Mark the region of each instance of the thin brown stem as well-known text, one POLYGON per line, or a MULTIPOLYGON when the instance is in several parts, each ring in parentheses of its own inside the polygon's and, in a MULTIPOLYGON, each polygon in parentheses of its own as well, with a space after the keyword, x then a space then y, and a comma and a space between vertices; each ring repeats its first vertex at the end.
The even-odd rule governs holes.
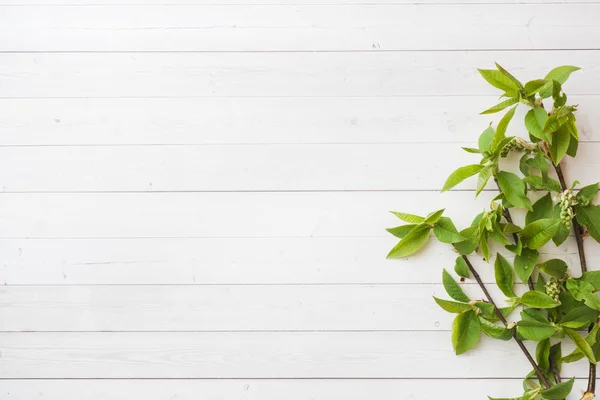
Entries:
MULTIPOLYGON (((512 224, 513 220, 509 209, 503 207, 502 210, 503 215, 507 222, 508 222, 512 224)), ((530 290, 534 290, 535 288, 533 280, 531 276, 530 276, 527 283, 530 290)), ((515 245, 518 243, 518 237, 516 233, 513 233, 512 235, 515 245)), ((498 181, 496 177, 494 177, 494 180, 497 186, 499 191, 502 192, 498 181)))
MULTIPOLYGON (((588 271, 583 242, 583 231, 575 216, 572 220, 573 229, 575 234, 582 274, 588 271)), ((588 383, 586 393, 586 395, 595 395, 596 387, 596 365, 590 362, 589 364, 588 383)), ((555 171, 559 180, 562 190, 564 191, 568 189, 560 164, 556 165, 553 163, 555 171)), ((591 330, 593 325, 588 329, 591 330)))
MULTIPOLYGON (((481 278, 469 260, 467 256, 462 255, 462 257, 484 294, 488 301, 494 308, 494 312, 500 321, 506 326, 508 326, 508 322, 492 298, 481 278)), ((552 385, 551 383, 543 373, 530 353, 522 341, 518 339, 516 331, 514 332, 513 338, 517 343, 520 348, 533 368, 535 372, 545 389, 549 389, 552 385)))

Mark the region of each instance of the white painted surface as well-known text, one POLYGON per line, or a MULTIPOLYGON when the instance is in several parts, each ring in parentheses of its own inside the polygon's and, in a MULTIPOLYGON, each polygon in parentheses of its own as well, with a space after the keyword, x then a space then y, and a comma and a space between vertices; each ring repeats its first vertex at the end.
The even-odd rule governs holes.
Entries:
MULTIPOLYGON (((384 256, 395 240, 383 230, 398 223, 388 209, 422 213, 444 207, 462 226, 494 196, 493 186, 474 201, 471 182, 441 196, 438 191, 450 169, 471 159, 458 146, 472 143, 491 118, 476 114, 495 102, 497 93, 478 77, 475 67, 491 67, 496 60, 524 79, 538 77, 557 64, 575 64, 584 68, 566 86, 574 101, 580 103, 581 156, 566 166, 567 176, 591 183, 598 175, 600 80, 600 5, 595 1, 372 1, 242 0, 224 3, 203 0, 164 1, 0 0, 0 296, 0 399, 224 399, 269 400, 447 399, 475 400, 489 394, 499 397, 516 395, 529 366, 513 344, 484 340, 476 351, 457 358, 452 354, 448 330, 452 319, 431 302, 431 295, 443 296, 439 283, 442 267, 452 269, 455 254, 437 242, 409 261, 385 261, 384 256), (427 159, 431 168, 416 168, 427 159)), ((542 257, 560 257, 577 271, 576 248, 571 238, 563 249, 544 247, 542 257)), ((592 266, 600 262, 599 244, 586 244, 592 266)), ((485 282, 493 280, 490 265, 475 259, 485 282)), ((585 366, 568 366, 564 375, 585 378, 585 366)), ((464 289, 476 297, 479 290, 467 281, 464 289)), ((586 381, 578 379, 575 393, 586 381)))

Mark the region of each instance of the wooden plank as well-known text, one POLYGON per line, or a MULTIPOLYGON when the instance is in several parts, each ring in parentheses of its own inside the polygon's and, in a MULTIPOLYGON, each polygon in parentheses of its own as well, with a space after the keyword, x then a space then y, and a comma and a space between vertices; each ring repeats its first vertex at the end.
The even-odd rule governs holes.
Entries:
MULTIPOLYGON (((0 270, 0 283, 6 285, 119 285, 142 284, 150 285, 171 284, 205 285, 214 284, 429 284, 440 282, 441 267, 452 270, 456 256, 446 244, 432 240, 425 250, 406 260, 385 260, 385 256, 395 242, 395 238, 361 237, 315 237, 311 238, 219 238, 188 239, 174 238, 148 239, 0 239, 0 250, 3 266, 0 270)), ((580 273, 576 242, 571 238, 559 249, 549 245, 542 249, 541 261, 559 257, 566 261, 575 277, 580 273)), ((471 260, 486 283, 494 283, 493 268, 479 257, 472 256, 471 260)), ((588 238, 585 243, 589 266, 600 265, 600 244, 588 238)), ((497 248, 510 260, 510 253, 497 248)))
MULTIPOLYGON (((132 332, 137 331, 389 331, 450 331, 455 315, 444 311, 432 300, 432 296, 449 299, 441 284, 425 285, 398 284, 394 285, 220 285, 216 286, 172 285, 32 286, 0 286, 0 332, 93 331, 132 332)), ((476 283, 461 284, 470 299, 483 300, 483 294, 476 283)), ((505 296, 494 286, 490 286, 490 294, 503 307, 505 296)), ((526 292, 524 285, 517 285, 517 294, 526 292)))
MULTIPOLYGON (((400 144, 230 145, 190 146, 52 146, 0 147, 0 186, 3 192, 155 192, 181 191, 286 191, 405 190, 440 190, 451 171, 460 166, 476 163, 480 157, 466 152, 457 144, 408 143, 400 144)), ((579 148, 576 161, 567 158, 564 169, 568 181, 577 178, 584 185, 595 182, 600 173, 600 167, 596 161, 600 148, 600 143, 587 143, 579 148)), ((469 179, 455 188, 475 190, 476 179, 469 179)), ((515 154, 511 159, 517 165, 521 154, 515 154)), ((493 182, 488 185, 489 190, 497 190, 493 182)), ((466 146, 477 146, 466 142, 466 146)))
MULTIPOLYGON (((225 3, 212 0, 177 0, 176 5, 265 5, 271 4, 276 5, 353 5, 391 5, 398 4, 421 5, 453 4, 464 5, 465 1, 455 0, 329 0, 325 3, 312 0, 236 0, 225 3)), ((137 5, 141 6, 158 5, 162 6, 169 5, 175 5, 164 0, 126 0, 122 1, 112 0, 0 0, 0 5, 21 6, 52 6, 61 7, 73 5, 102 6, 137 5)), ((471 0, 468 4, 574 4, 589 3, 594 4, 598 2, 597 0, 484 0, 471 0)))
MULTIPOLYGON (((26 97, 60 98, 65 97, 202 97, 310 97, 377 96, 483 95, 498 96, 499 92, 482 79, 475 68, 493 68, 492 60, 496 60, 524 81, 542 77, 554 67, 567 63, 584 68, 571 77, 564 90, 570 95, 600 94, 600 69, 594 67, 600 63, 600 51, 491 52, 413 52, 335 53, 123 53, 98 54, 54 53, 0 53, 0 82, 3 98, 26 97)), ((482 104, 468 114, 475 113, 488 104, 482 104)), ((203 116, 203 109, 196 112, 203 116)))
MULTIPOLYGON (((362 400, 370 398, 381 400, 395 400, 399 398, 408 398, 412 400, 431 400, 432 393, 461 393, 461 400, 480 400, 484 394, 500 397, 513 396, 522 392, 521 379, 483 379, 441 380, 431 379, 409 380, 372 379, 366 380, 329 380, 325 379, 305 380, 262 380, 243 379, 239 380, 32 380, 2 380, 3 391, 8 399, 29 400, 41 399, 48 400, 60 400, 74 398, 82 400, 102 399, 109 400, 130 400, 133 393, 146 400, 162 400, 166 399, 189 400, 205 399, 216 400, 228 400, 236 398, 247 400, 339 400, 362 400)), ((573 392, 578 393, 580 388, 585 389, 586 380, 577 380, 573 392)))
MULTIPOLYGON (((458 226, 468 226, 475 215, 488 206, 495 193, 485 192, 475 199, 472 192, 451 192, 441 195, 435 192, 247 192, 243 193, 92 193, 0 194, 0 238, 119 238, 128 237, 151 238, 174 237, 227 238, 318 237, 385 237, 391 247, 396 240, 383 229, 398 224, 399 220, 386 211, 394 210, 423 214, 445 207, 447 215, 452 217, 458 226)), ((517 218, 518 223, 524 217, 521 213, 517 218)))
MULTIPOLYGON (((0 128, 0 146, 17 145, 208 145, 225 144, 400 143, 430 142, 437 143, 461 143, 474 141, 490 120, 499 120, 496 116, 481 116, 477 112, 498 100, 495 96, 447 97, 256 98, 226 98, 204 99, 193 98, 97 99, 0 99, 0 128)), ((600 108, 600 96, 571 96, 568 100, 580 106, 577 114, 581 142, 600 141, 600 115, 594 111, 600 108)), ((517 109, 510 132, 521 134, 515 127, 522 123, 527 108, 523 106, 517 109)))
MULTIPOLYGON (((483 193, 476 199, 472 192, 455 191, 446 193, 409 191, 411 192, 294 192, 118 193, 0 193, 0 238, 26 239, 31 238, 264 238, 298 237, 302 238, 323 237, 385 237, 391 247, 396 241, 383 229, 403 223, 386 211, 393 210, 423 214, 445 207, 447 216, 452 217, 458 227, 469 226, 473 218, 487 207, 497 193, 491 191, 483 193)), ((517 223, 523 223, 524 215, 523 210, 515 210, 514 216, 517 223)))
POLYGON ((0 51, 283 51, 394 50, 586 49, 597 49, 600 45, 600 29, 595 18, 600 12, 600 4, 523 4, 397 5, 389 4, 367 5, 360 4, 341 7, 334 5, 210 5, 182 5, 67 7, 4 7, 0 15, 0 51))
MULTIPOLYGON (((523 378, 530 370, 530 366, 514 342, 503 342, 483 337, 476 350, 459 357, 454 356, 448 332, 319 332, 285 333, 280 332, 194 333, 58 333, 1 333, 0 338, 2 345, 2 363, 0 378, 237 378, 498 378, 523 378), (434 365, 443 365, 451 363, 452 368, 433 368, 434 365)), ((564 365, 564 376, 587 377, 587 362, 564 365)), ((568 341, 562 350, 568 353, 574 349, 568 341)), ((528 347, 533 351, 536 344, 527 342, 528 347)))

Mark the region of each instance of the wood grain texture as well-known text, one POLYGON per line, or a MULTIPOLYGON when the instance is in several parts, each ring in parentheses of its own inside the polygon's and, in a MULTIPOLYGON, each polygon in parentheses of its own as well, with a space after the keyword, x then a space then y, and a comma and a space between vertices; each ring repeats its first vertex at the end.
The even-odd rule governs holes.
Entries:
MULTIPOLYGON (((353 52, 299 53, 106 53, 0 53, 0 97, 6 98, 121 97, 193 97, 208 98, 231 97, 281 97, 402 96, 467 96, 480 95, 499 96, 500 92, 485 82, 477 72, 477 68, 492 68, 495 60, 512 71, 523 81, 543 77, 554 67, 568 63, 584 68, 571 77, 565 87, 569 95, 600 95, 600 51, 570 51, 526 52, 504 51, 458 52, 384 52, 362 53, 353 52)), ((477 108, 464 113, 474 116, 481 108, 477 108)), ((199 109, 197 113, 202 116, 203 110, 199 109)))
MULTIPOLYGON (((264 380, 241 379, 237 380, 25 380, 2 380, 2 398, 14 400, 62 400, 66 398, 75 398, 83 400, 99 399, 112 400, 129 400, 132 393, 149 400, 175 399, 180 400, 197 400, 201 393, 203 399, 216 400, 242 399, 247 400, 279 400, 284 398, 290 400, 363 400, 375 396, 381 400, 395 400, 399 398, 407 398, 413 400, 431 400, 431 395, 461 393, 461 400, 480 400, 482 393, 505 397, 513 396, 521 391, 521 380, 513 379, 435 380, 436 379, 400 380, 387 379, 383 380, 371 379, 336 380, 326 379, 302 380, 264 380)), ((575 391, 585 387, 585 381, 579 379, 575 384, 575 391)))
MULTIPOLYGON (((0 239, 0 252, 3 256, 0 271, 0 283, 6 285, 178 285, 251 285, 388 284, 431 284, 440 282, 441 268, 452 269, 456 255, 447 245, 432 240, 425 250, 407 260, 387 260, 383 258, 396 241, 391 237, 335 237, 281 238, 170 238, 148 239, 133 238, 79 239, 0 239)), ((548 245, 542 249, 541 260, 556 258, 564 259, 576 276, 579 272, 579 261, 574 238, 570 238, 560 250, 548 245)), ((470 257, 486 283, 494 283, 493 268, 479 257, 470 257)), ((600 261, 600 245, 588 238, 586 245, 589 265, 598 265, 600 261)), ((498 248, 510 260, 511 254, 498 248)))
MULTIPOLYGON (((0 286, 0 331, 8 332, 31 331, 39 332, 50 331, 235 331, 417 331, 435 330, 450 331, 454 315, 442 311, 431 297, 450 299, 441 284, 425 285, 398 284, 394 285, 267 285, 238 285, 198 286, 192 285, 142 286, 138 285, 66 286, 0 286)), ((477 284, 470 280, 460 286, 472 300, 484 300, 483 295, 477 284)), ((494 285, 490 285, 490 293, 502 307, 505 297, 494 285)), ((527 291, 523 285, 516 285, 517 295, 527 291)), ((519 318, 517 312, 510 318, 519 318)))
MULTIPOLYGON (((183 146, 104 146, 0 147, 0 186, 3 192, 153 192, 268 191, 300 191, 417 190, 432 191, 441 190, 450 172, 460 166, 478 163, 481 157, 466 152, 457 144, 409 143, 397 144, 241 145, 183 146), (412 171, 399 175, 398 171, 412 171)), ((600 170, 596 155, 600 152, 600 143, 587 143, 579 148, 576 162, 568 158, 565 163, 566 178, 577 177, 582 185, 595 183, 600 170)), ((458 190, 475 190, 477 181, 473 178, 457 186, 458 190)), ((516 173, 520 155, 516 154, 502 166, 509 170, 508 163, 516 173)), ((492 181, 488 186, 488 190, 498 191, 492 181)), ((462 145, 476 147, 476 143, 470 142, 462 145)))
MULTIPOLYGON (((405 378, 520 378, 529 372, 530 367, 519 348, 512 343, 482 338, 476 350, 459 357, 454 356, 448 332, 410 332, 228 332, 76 333, 1 333, 2 359, 0 378, 187 378, 405 378), (452 360, 452 368, 439 369, 431 367, 452 360)), ((587 377, 587 365, 583 363, 565 365, 564 376, 587 377)), ((567 343, 563 351, 570 352, 574 348, 567 343)), ((535 343, 528 343, 533 350, 535 343)))
MULTIPOLYGON (((498 101, 496 96, 463 96, 415 97, 347 97, 325 98, 312 97, 246 98, 196 98, 42 99, 0 99, 0 146, 33 145, 195 145, 239 144, 394 143, 462 143, 473 142, 484 126, 499 117, 477 115, 482 108, 498 101)), ((581 142, 600 141, 600 115, 594 111, 600 108, 600 95, 570 96, 570 100, 579 105, 577 116, 581 142)), ((514 119, 515 125, 523 120, 527 108, 523 106, 517 109, 514 119)), ((514 125, 509 132, 519 133, 514 125)))
POLYGON ((196 6, 186 5, 66 7, 5 7, 0 14, 0 51, 268 51, 411 50, 563 49, 597 49, 600 44, 600 29, 595 18, 600 12, 600 4, 554 4, 536 5, 526 4, 446 5, 360 5, 329 5, 260 5, 196 6), (431 34, 433 29, 444 34, 431 34))

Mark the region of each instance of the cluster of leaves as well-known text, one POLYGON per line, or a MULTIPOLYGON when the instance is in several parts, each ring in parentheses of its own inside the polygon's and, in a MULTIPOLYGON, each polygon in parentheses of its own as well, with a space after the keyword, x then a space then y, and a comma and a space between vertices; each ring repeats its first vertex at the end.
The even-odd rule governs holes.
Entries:
POLYGON ((482 77, 493 86, 502 90, 501 102, 482 113, 487 114, 499 112, 511 106, 494 129, 491 125, 480 135, 477 148, 463 148, 467 152, 481 155, 481 162, 457 168, 447 179, 442 191, 448 190, 470 177, 477 176, 476 195, 480 194, 492 178, 497 184, 500 193, 491 201, 490 208, 477 215, 468 227, 458 230, 452 220, 444 215, 444 210, 435 211, 425 217, 399 212, 392 213, 407 224, 387 230, 401 240, 388 254, 389 259, 407 257, 421 249, 433 234, 441 242, 450 244, 458 254, 454 267, 455 274, 469 279, 475 272, 468 260, 470 254, 478 252, 489 262, 493 261, 496 285, 506 298, 507 307, 497 308, 492 299, 470 299, 447 270, 443 270, 442 281, 450 300, 433 298, 444 311, 456 314, 452 328, 452 344, 457 355, 474 348, 482 334, 498 340, 528 340, 537 342, 536 355, 538 371, 534 370, 524 379, 524 394, 518 399, 564 399, 572 390, 573 380, 560 382, 561 364, 585 359, 593 364, 600 360, 600 330, 598 323, 600 312, 600 300, 596 294, 600 289, 600 271, 589 271, 578 277, 572 276, 566 263, 560 259, 541 260, 539 249, 551 241, 558 247, 568 239, 574 220, 596 240, 600 242, 600 207, 592 203, 598 192, 598 183, 583 187, 576 194, 577 181, 569 189, 549 175, 565 156, 575 157, 579 143, 574 113, 577 106, 569 105, 561 87, 578 67, 562 66, 551 70, 544 79, 536 79, 523 84, 498 64, 496 70, 480 70, 482 77), (530 108, 524 117, 527 139, 505 135, 520 103, 530 108), (510 215, 510 209, 526 209, 524 224, 514 224, 510 215), (562 356, 561 345, 563 340, 572 340, 576 349, 569 354, 562 356), (518 173, 502 170, 507 161, 518 160, 518 173), (544 109, 543 101, 550 98, 553 102, 551 110, 544 109), (516 310, 520 310, 520 318, 514 316, 516 310), (510 156, 521 153, 520 158, 510 156))

